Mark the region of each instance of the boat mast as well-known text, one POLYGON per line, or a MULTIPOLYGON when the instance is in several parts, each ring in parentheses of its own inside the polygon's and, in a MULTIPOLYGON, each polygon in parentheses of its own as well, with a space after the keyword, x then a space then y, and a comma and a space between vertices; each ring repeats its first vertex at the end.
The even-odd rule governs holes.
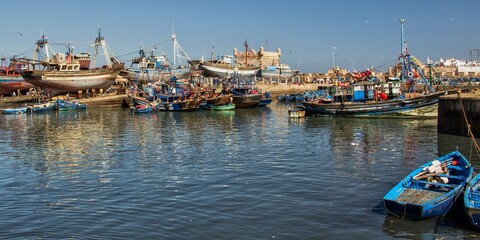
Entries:
POLYGON ((407 20, 405 19, 399 19, 399 21, 401 25, 401 49, 400 56, 402 67, 402 69, 400 79, 403 84, 404 81, 404 71, 405 67, 404 58, 404 30, 403 23, 407 20))
POLYGON ((247 38, 244 43, 245 49, 245 66, 248 66, 248 45, 247 38))
POLYGON ((98 37, 96 37, 94 45, 94 57, 92 63, 92 67, 90 68, 95 68, 96 64, 96 61, 98 53, 98 46, 102 46, 102 47, 108 68, 110 68, 112 67, 112 63, 107 46, 105 42, 104 37, 101 36, 101 30, 102 29, 98 28, 98 37))

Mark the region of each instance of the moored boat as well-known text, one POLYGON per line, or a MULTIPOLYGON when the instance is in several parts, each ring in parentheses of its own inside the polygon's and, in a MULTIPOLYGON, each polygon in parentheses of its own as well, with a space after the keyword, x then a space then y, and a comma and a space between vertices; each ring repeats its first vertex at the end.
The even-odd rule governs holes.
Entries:
POLYGON ((4 109, 2 110, 3 114, 24 114, 26 113, 28 108, 26 107, 19 107, 17 108, 10 108, 4 109))
POLYGON ((47 101, 49 102, 41 103, 37 103, 33 105, 28 107, 28 110, 31 112, 45 112, 55 110, 57 106, 57 101, 47 101))
POLYGON ((270 92, 265 92, 262 96, 262 97, 259 103, 258 102, 258 106, 266 106, 272 103, 273 99, 270 94, 270 92))
POLYGON ((250 108, 258 106, 261 100, 262 96, 259 92, 247 86, 239 86, 232 89, 232 93, 233 103, 235 104, 236 108, 250 108))
POLYGON ((60 111, 78 110, 83 109, 87 109, 87 104, 83 104, 77 101, 65 100, 57 99, 57 109, 60 111))
POLYGON ((292 109, 288 108, 288 114, 289 118, 301 118, 305 117, 305 109, 304 111, 303 107, 295 107, 292 109))
POLYGON ((463 201, 464 201, 465 212, 469 221, 474 228, 480 229, 480 174, 477 173, 475 177, 468 181, 465 188, 464 197, 463 201))
POLYGON ((387 213, 400 218, 406 218, 418 220, 447 214, 454 205, 456 199, 461 193, 466 183, 472 178, 473 170, 468 160, 458 151, 453 151, 421 166, 413 171, 391 189, 383 198, 384 207, 387 213))

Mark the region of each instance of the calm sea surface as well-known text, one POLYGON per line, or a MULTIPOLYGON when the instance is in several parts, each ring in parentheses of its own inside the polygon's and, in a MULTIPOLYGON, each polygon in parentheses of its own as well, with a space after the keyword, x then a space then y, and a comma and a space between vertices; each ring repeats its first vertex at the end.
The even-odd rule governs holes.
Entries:
MULTIPOLYGON (((470 140, 465 137, 437 134, 436 120, 360 119, 321 117, 310 117, 291 121, 287 116, 288 105, 274 102, 268 108, 240 109, 230 112, 163 112, 132 116, 129 111, 116 107, 91 108, 86 111, 13 116, 0 114, 0 239, 7 239, 208 239, 415 239, 472 239, 480 235, 469 227, 457 214, 421 221, 402 220, 386 215, 380 200, 392 187, 414 168, 438 156, 454 150, 458 146, 464 155, 470 157, 470 140)), ((480 167, 480 160, 472 159, 473 167, 480 167)))

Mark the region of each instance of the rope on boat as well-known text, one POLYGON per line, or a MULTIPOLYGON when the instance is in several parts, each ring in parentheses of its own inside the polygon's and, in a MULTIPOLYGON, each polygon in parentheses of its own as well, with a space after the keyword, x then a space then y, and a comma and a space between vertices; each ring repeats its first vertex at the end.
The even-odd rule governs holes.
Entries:
POLYGON ((475 149, 479 158, 480 158, 480 148, 471 129, 471 126, 468 120, 464 107, 462 99, 460 95, 461 94, 461 90, 458 90, 457 92, 458 98, 460 102, 462 109, 463 114, 467 127, 468 136, 471 137, 472 141, 471 143, 470 158, 471 160, 473 149, 474 146, 475 148, 475 149))

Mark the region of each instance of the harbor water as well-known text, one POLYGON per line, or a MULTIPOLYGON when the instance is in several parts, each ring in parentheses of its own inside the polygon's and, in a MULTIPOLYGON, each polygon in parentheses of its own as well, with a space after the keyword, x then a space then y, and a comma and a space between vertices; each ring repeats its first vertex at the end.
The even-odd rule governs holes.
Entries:
MULTIPOLYGON (((130 111, 119 107, 93 107, 85 111, 59 112, 29 115, 0 115, 0 219, 0 239, 279 239, 472 239, 479 235, 462 219, 460 212, 422 221, 404 220, 389 216, 383 211, 382 196, 413 169, 434 158, 458 148, 468 159, 470 155, 470 138, 437 134, 437 119, 420 120, 404 119, 365 119, 324 117, 288 118, 287 110, 290 105, 274 101, 269 107, 226 111, 165 112, 131 115, 130 111)), ((474 167, 480 167, 480 161, 472 155, 471 162, 474 167)))

